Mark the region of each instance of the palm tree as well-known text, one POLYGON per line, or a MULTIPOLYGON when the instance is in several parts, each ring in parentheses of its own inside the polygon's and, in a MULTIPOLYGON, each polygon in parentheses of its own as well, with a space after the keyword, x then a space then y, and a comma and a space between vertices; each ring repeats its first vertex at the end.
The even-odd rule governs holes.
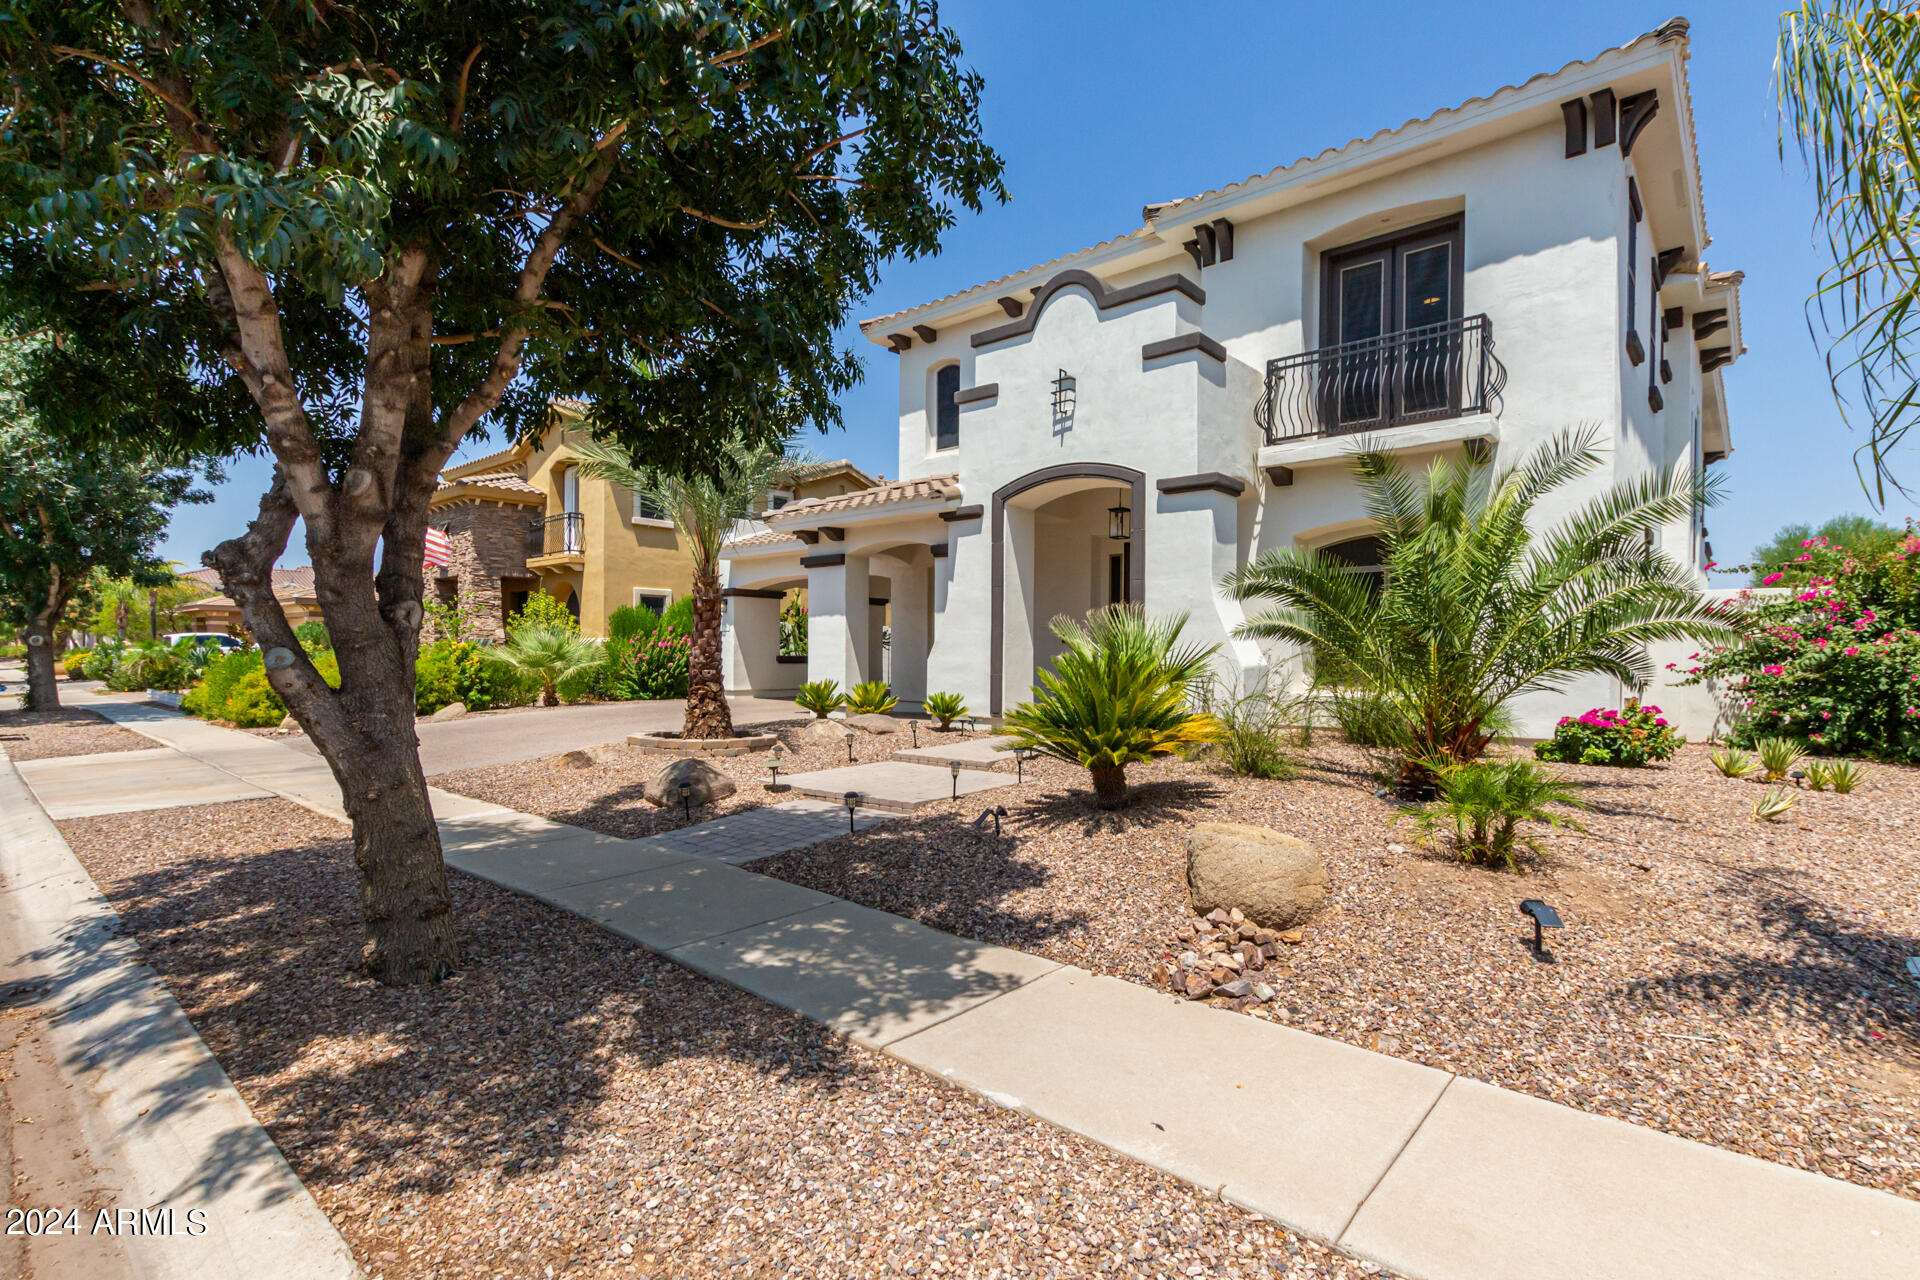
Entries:
POLYGON ((1080 622, 1063 616, 1052 620, 1052 631, 1067 645, 1048 671, 1041 671, 1032 700, 1015 707, 1004 718, 1003 731, 1015 744, 1090 770, 1098 808, 1117 809, 1126 801, 1125 767, 1170 753, 1186 745, 1217 741, 1222 731, 1212 716, 1191 710, 1189 690, 1203 676, 1219 646, 1178 645, 1188 614, 1150 620, 1139 606, 1115 605, 1096 611, 1080 622))
POLYGON ((1521 833, 1519 823, 1528 822, 1584 830, 1578 822, 1547 807, 1553 805, 1580 810, 1588 809, 1575 786, 1533 762, 1522 759, 1503 762, 1481 761, 1449 767, 1438 777, 1438 799, 1430 805, 1404 808, 1400 817, 1413 824, 1430 848, 1437 848, 1439 837, 1448 836, 1464 862, 1518 869, 1517 851, 1541 852, 1538 841, 1521 833))
POLYGON ((557 685, 568 677, 596 664, 602 657, 599 645, 566 628, 523 626, 513 630, 505 644, 483 648, 479 652, 487 659, 514 672, 520 678, 540 685, 542 705, 551 707, 559 704, 557 685))
POLYGON ((1522 693, 1557 690, 1577 675, 1600 674, 1643 686, 1654 674, 1644 647, 1653 642, 1730 640, 1732 633, 1678 562, 1654 546, 1647 532, 1717 500, 1718 489, 1679 470, 1618 483, 1550 530, 1536 531, 1536 512, 1543 499, 1598 466, 1597 431, 1563 433, 1512 468, 1496 471, 1486 461, 1436 461, 1423 478, 1411 476, 1390 456, 1369 450, 1356 455, 1354 467, 1383 547, 1382 581, 1312 548, 1270 550, 1222 582, 1235 598, 1272 603, 1241 626, 1242 636, 1293 642, 1307 648, 1320 672, 1362 682, 1364 698, 1380 711, 1406 787, 1425 785, 1437 769, 1480 757, 1502 722, 1503 705, 1522 693))
POLYGON ((672 521, 694 562, 692 584, 693 618, 689 655, 689 682, 683 736, 687 738, 730 738, 734 732, 723 689, 720 646, 723 601, 720 584, 720 555, 740 517, 765 498, 767 490, 778 481, 803 479, 821 463, 784 440, 758 447, 736 441, 721 450, 710 473, 684 474, 639 464, 626 452, 605 443, 589 442, 577 447, 581 475, 625 486, 657 503, 672 521))
POLYGON ((1920 337, 1920 15, 1909 4, 1894 8, 1864 0, 1805 0, 1782 15, 1775 76, 1782 113, 1782 153, 1790 135, 1812 172, 1821 202, 1818 212, 1834 263, 1822 273, 1812 301, 1825 317, 1829 302, 1833 308, 1827 366, 1836 389, 1844 376, 1858 377, 1872 422, 1868 445, 1876 503, 1884 506, 1888 487, 1905 492, 1890 472, 1890 460, 1920 408, 1920 383, 1913 366, 1915 339, 1920 337))

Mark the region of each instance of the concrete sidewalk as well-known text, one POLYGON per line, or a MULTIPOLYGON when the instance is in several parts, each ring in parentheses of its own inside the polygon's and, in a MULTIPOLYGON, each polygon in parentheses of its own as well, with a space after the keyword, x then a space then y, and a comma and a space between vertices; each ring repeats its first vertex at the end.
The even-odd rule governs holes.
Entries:
MULTIPOLYGON (((267 1273, 283 1280, 343 1280, 361 1275, 346 1245, 246 1106, 174 998, 156 974, 4 756, 0 752, 0 981, 15 993, 15 1005, 37 1014, 77 1117, 91 1179, 107 1196, 102 1208, 148 1214, 161 1233, 124 1233, 117 1243, 132 1275, 197 1280, 246 1280, 267 1273)), ((96 1247, 94 1210, 82 1205, 41 1206, 80 1208, 84 1247, 96 1247)), ((44 1240, 35 1242, 43 1259, 52 1262, 44 1240)))
MULTIPOLYGON (((691 967, 804 1014, 982 1096, 1084 1135, 1300 1231, 1424 1280, 1503 1280, 1547 1274, 1608 1280, 1661 1277, 1904 1279, 1920 1274, 1920 1203, 1566 1108, 1273 1024, 1193 1005, 1150 989, 942 933, 690 852, 690 828, 658 841, 622 841, 471 801, 440 813, 449 864, 581 914, 691 967)), ((270 741, 119 703, 97 710, 270 791, 312 780, 288 772, 270 741)))

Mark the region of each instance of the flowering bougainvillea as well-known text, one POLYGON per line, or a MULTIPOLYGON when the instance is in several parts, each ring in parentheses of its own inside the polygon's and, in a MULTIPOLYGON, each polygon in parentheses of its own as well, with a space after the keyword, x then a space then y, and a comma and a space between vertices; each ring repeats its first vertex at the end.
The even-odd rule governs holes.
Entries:
POLYGON ((1920 538, 1911 531, 1893 550, 1860 558, 1816 536, 1803 542, 1804 551, 1788 568, 1781 592, 1744 592, 1733 604, 1744 634, 1738 643, 1691 656, 1692 667, 1673 666, 1695 682, 1710 678, 1725 680, 1739 715, 1732 737, 1743 744, 1768 735, 1804 739, 1812 752, 1920 763, 1920 538))
POLYGON ((1669 759, 1685 741, 1667 722, 1659 707, 1642 705, 1632 698, 1620 709, 1594 708, 1577 717, 1562 717, 1552 738, 1535 745, 1536 757, 1547 761, 1636 768, 1652 761, 1669 759))

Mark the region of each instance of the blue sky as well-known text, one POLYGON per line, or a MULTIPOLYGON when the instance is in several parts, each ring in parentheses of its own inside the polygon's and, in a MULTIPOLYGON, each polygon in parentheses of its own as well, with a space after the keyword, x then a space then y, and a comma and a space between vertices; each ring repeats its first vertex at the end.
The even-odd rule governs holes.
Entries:
MULTIPOLYGON (((1142 204, 1215 187, 1406 121, 1625 42, 1672 17, 1674 0, 1620 0, 1608 6, 1489 2, 1465 6, 1352 0, 1339 4, 1215 2, 1179 10, 1133 0, 1032 4, 999 0, 947 0, 940 10, 987 81, 983 112, 987 138, 1007 160, 1011 203, 961 217, 938 257, 892 263, 855 317, 887 313, 1068 252, 1137 227, 1142 204)), ((1870 509, 1855 475, 1853 454, 1861 439, 1841 424, 1803 308, 1822 264, 1812 220, 1814 198, 1796 158, 1780 162, 1770 81, 1776 7, 1761 0, 1723 0, 1693 6, 1691 74, 1714 268, 1746 271, 1742 300, 1747 356, 1726 373, 1736 451, 1725 465, 1732 496, 1708 518, 1718 560, 1734 564, 1783 524, 1870 509)), ((851 324, 841 338, 863 353, 867 380, 843 399, 845 429, 809 443, 820 453, 848 457, 872 473, 896 473, 896 388, 892 357, 858 339, 851 324)), ((213 504, 176 513, 164 553, 187 564, 250 519, 266 476, 264 462, 237 463, 213 504)), ((1920 456, 1909 449, 1901 473, 1920 489, 1920 456)), ((1920 511, 1911 501, 1896 501, 1884 514, 1894 522, 1920 511)), ((306 563, 298 530, 283 563, 306 563)))

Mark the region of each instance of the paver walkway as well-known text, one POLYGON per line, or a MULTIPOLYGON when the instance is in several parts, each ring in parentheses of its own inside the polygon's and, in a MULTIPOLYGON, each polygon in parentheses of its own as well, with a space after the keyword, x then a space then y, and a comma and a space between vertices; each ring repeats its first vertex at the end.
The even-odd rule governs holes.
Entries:
MULTIPOLYGON (((1519 1280, 1544 1274, 1610 1280, 1659 1277, 1846 1277, 1850 1280, 1908 1280, 1920 1272, 1920 1203, 1584 1113, 1253 1018, 1236 1017, 1023 953, 968 941, 685 851, 694 827, 669 840, 621 841, 470 801, 441 819, 450 864, 577 912, 684 964, 814 1018, 933 1074, 1147 1162, 1287 1225, 1424 1280, 1519 1280)), ((269 790, 288 780, 259 738, 150 718, 123 705, 100 706, 108 716, 193 754, 269 790), (215 745, 206 733, 247 740, 215 745)))
POLYGON ((1013 751, 1001 745, 1009 740, 997 738, 981 738, 955 743, 949 746, 933 743, 916 748, 905 748, 891 753, 894 760, 945 767, 950 761, 957 761, 967 767, 988 768, 1000 763, 1010 763, 1015 759, 1013 751))
POLYGON ((860 805, 903 814, 936 802, 1016 785, 1014 776, 964 766, 956 777, 948 766, 887 760, 782 776, 797 795, 840 801, 848 792, 858 793, 860 805))

